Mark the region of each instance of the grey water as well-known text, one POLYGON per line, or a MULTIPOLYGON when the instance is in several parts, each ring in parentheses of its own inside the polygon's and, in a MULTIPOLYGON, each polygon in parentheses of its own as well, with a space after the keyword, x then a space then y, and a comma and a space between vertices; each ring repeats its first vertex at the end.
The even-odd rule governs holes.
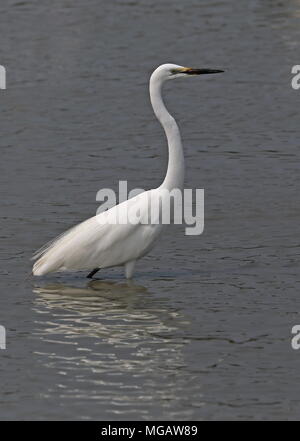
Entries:
POLYGON ((174 0, 54 1, 5 0, 0 4, 1 61, 7 72, 7 90, 0 90, 0 193, 1 197, 0 238, 0 324, 7 330, 7 349, 0 351, 0 420, 8 420, 244 420, 298 420, 300 416, 300 352, 291 348, 291 328, 300 323, 299 121, 300 90, 291 89, 291 66, 299 64, 300 4, 298 0, 272 1, 174 0), (153 188, 161 183, 166 169, 167 151, 163 132, 152 112, 148 95, 148 79, 153 69, 166 61, 187 66, 225 69, 225 74, 170 82, 164 91, 167 105, 181 127, 186 159, 186 188, 205 188, 205 230, 201 236, 185 236, 183 226, 170 226, 156 248, 138 264, 134 280, 126 283, 121 268, 103 270, 94 281, 86 281, 85 273, 55 274, 42 278, 29 278, 32 253, 46 242, 78 222, 96 214, 96 192, 102 188, 117 189, 119 180, 128 180, 129 188, 153 188))

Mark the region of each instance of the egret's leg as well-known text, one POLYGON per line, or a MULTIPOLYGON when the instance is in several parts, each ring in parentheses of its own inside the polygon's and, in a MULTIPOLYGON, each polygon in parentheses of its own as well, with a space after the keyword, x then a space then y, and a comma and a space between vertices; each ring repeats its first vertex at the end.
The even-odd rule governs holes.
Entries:
POLYGON ((95 268, 94 270, 90 272, 87 276, 87 278, 91 278, 101 269, 99 268, 95 268))
POLYGON ((136 262, 134 259, 133 261, 127 262, 125 265, 125 275, 127 279, 131 279, 133 275, 134 270, 136 262))

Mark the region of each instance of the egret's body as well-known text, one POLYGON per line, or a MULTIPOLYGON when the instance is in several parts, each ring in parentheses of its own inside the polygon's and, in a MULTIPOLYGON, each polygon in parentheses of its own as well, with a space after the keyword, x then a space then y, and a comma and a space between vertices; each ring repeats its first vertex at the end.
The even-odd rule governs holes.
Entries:
POLYGON ((116 266, 125 265, 126 278, 131 278, 136 260, 148 253, 155 244, 155 240, 161 233, 163 226, 159 224, 133 224, 129 223, 123 224, 113 224, 108 217, 115 218, 117 212, 120 217, 127 214, 127 210, 133 210, 137 209, 148 216, 148 198, 146 194, 158 192, 159 188, 140 194, 126 201, 79 224, 56 239, 39 252, 35 257, 40 257, 34 266, 33 271, 35 275, 41 275, 56 271, 85 270, 91 270, 95 268, 106 268, 116 266))
POLYGON ((163 102, 161 93, 162 85, 166 80, 182 76, 221 72, 207 69, 193 69, 171 64, 165 64, 156 69, 153 73, 150 80, 150 97, 154 112, 164 129, 168 140, 169 159, 166 177, 160 187, 142 193, 126 201, 79 224, 52 241, 37 252, 34 258, 38 259, 33 266, 33 274, 38 276, 57 271, 94 270, 91 274, 96 273, 99 269, 123 265, 125 266, 125 274, 128 279, 132 277, 136 261, 147 254, 154 246, 163 229, 159 211, 156 219, 151 218, 151 224, 149 220, 149 200, 154 201, 163 198, 164 190, 183 189, 184 173, 184 157, 179 129, 174 119, 168 112, 163 102), (131 210, 140 212, 140 223, 117 223, 111 222, 112 218, 123 218, 131 210))

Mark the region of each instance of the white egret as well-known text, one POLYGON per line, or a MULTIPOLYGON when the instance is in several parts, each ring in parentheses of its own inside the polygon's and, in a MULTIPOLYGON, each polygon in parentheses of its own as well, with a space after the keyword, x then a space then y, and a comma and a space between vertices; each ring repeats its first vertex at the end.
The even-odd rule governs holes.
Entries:
POLYGON ((142 222, 134 223, 113 223, 109 221, 117 214, 121 217, 130 210, 138 211, 141 219, 149 216, 149 197, 153 200, 159 200, 163 190, 183 189, 184 175, 184 157, 179 129, 174 118, 170 115, 165 106, 162 97, 162 86, 168 80, 180 77, 189 77, 194 75, 209 74, 223 72, 222 70, 188 68, 173 64, 165 64, 158 67, 150 77, 150 97, 154 112, 165 132, 167 138, 169 155, 167 171, 164 181, 158 188, 144 192, 101 213, 77 225, 47 244, 36 253, 33 259, 38 259, 33 265, 33 275, 41 276, 51 272, 64 271, 86 270, 91 271, 87 277, 92 277, 99 269, 124 265, 126 278, 132 277, 136 261, 147 254, 151 250, 162 231, 163 227, 162 223, 156 219, 157 223, 142 222))

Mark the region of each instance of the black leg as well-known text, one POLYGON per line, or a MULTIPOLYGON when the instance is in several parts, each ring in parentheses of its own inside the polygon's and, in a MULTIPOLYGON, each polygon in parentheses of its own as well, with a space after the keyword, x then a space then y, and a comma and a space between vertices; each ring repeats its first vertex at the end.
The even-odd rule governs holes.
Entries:
POLYGON ((94 270, 90 272, 87 276, 87 278, 93 278, 93 276, 101 269, 99 268, 95 268, 94 270))

